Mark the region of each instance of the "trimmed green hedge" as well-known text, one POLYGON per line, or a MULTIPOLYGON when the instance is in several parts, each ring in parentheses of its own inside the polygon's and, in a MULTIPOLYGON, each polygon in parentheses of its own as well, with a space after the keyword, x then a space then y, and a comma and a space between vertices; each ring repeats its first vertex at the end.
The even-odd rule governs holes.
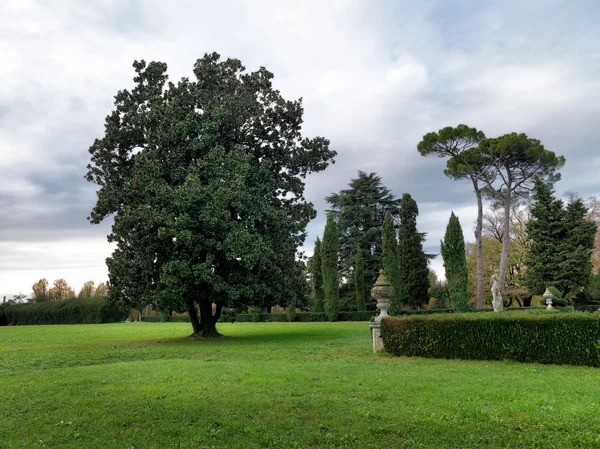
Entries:
POLYGON ((488 360, 512 360, 531 363, 562 364, 600 366, 600 316, 593 314, 552 312, 548 311, 529 311, 519 313, 461 314, 396 317, 383 320, 381 331, 385 350, 397 356, 410 356, 488 360))
MULTIPOLYGON (((378 313, 374 311, 363 311, 359 312, 355 311, 353 312, 340 312, 338 315, 338 321, 371 321, 378 313)), ((326 313, 311 313, 304 312, 300 313, 296 313, 295 320, 299 322, 316 322, 329 321, 326 313)), ((288 320, 286 313, 280 313, 266 314, 262 313, 260 320, 262 322, 287 322, 288 320)), ((234 321, 239 322, 253 322, 252 318, 250 314, 237 314, 234 321)), ((168 316, 168 321, 175 322, 189 322, 189 317, 186 315, 182 316, 168 316)), ((148 322, 161 322, 161 316, 149 316, 147 317, 142 317, 142 320, 148 322)), ((224 322, 231 321, 231 318, 222 318, 220 321, 224 322)))
POLYGON ((115 305, 110 305, 105 298, 98 298, 78 299, 74 298, 60 301, 37 303, 29 303, 9 304, 0 306, 0 325, 25 325, 48 324, 81 324, 106 323, 124 321, 128 314, 120 309, 115 305))

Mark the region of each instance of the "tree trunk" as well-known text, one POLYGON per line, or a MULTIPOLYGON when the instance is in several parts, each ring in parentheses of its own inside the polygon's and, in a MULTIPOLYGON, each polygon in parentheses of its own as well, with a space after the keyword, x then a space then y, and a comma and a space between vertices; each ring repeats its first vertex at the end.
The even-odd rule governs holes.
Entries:
POLYGON ((510 242, 510 224, 511 202, 511 189, 512 187, 509 179, 506 192, 506 195, 504 199, 504 222, 503 227, 502 248, 500 264, 499 283, 501 294, 504 290, 505 284, 510 242))
POLYGON ((141 307, 138 311, 138 321, 141 322, 142 320, 142 314, 141 307))
POLYGON ((483 257, 482 234, 483 211, 482 196, 481 192, 478 188, 477 182, 475 179, 473 182, 477 199, 478 210, 475 234, 476 241, 477 255, 476 259, 477 261, 477 278, 476 301, 476 309, 484 309, 484 280, 483 257))
POLYGON ((192 324, 193 329, 193 333, 192 336, 196 336, 201 330, 201 326, 199 321, 198 319, 197 310, 195 306, 195 304, 193 300, 187 300, 186 306, 189 317, 190 315, 190 320, 192 324))
MULTIPOLYGON (((206 299, 202 299, 199 301, 200 311, 200 330, 193 335, 197 338, 214 338, 223 336, 216 330, 216 324, 217 316, 212 314, 212 301, 206 299)), ((217 307, 219 310, 219 316, 220 314, 220 310, 218 306, 217 307)))
POLYGON ((214 317, 214 322, 217 323, 221 315, 223 307, 223 303, 220 303, 220 302, 216 304, 216 307, 214 317))

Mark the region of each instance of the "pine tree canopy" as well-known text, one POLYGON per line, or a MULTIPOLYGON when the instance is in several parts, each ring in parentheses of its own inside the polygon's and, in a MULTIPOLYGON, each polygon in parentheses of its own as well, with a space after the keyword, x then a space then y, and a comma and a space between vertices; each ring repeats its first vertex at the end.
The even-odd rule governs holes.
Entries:
POLYGON ((353 254, 356 246, 360 246, 363 252, 365 271, 365 283, 370 286, 375 280, 381 268, 382 242, 382 230, 385 213, 389 211, 393 218, 397 218, 397 211, 399 203, 390 190, 383 185, 380 177, 374 173, 368 174, 359 170, 357 178, 351 180, 348 188, 325 198, 336 218, 338 228, 340 235, 340 261, 341 275, 347 279, 352 279, 353 254))

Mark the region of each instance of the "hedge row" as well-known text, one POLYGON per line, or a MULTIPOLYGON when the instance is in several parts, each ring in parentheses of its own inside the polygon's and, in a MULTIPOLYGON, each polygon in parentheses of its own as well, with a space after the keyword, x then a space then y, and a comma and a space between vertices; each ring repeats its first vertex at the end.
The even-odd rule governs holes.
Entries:
POLYGON ((78 299, 74 298, 65 300, 40 303, 29 303, 9 304, 0 306, 0 325, 25 325, 48 324, 81 324, 106 323, 124 321, 129 314, 120 310, 117 306, 108 304, 105 298, 98 298, 78 299))
MULTIPOLYGON (((338 321, 370 321, 378 314, 374 311, 365 311, 359 312, 355 311, 353 312, 340 312, 338 315, 338 321)), ((324 313, 309 313, 303 312, 301 313, 296 313, 295 321, 302 322, 313 322, 328 321, 328 316, 324 313)), ((288 322, 287 315, 284 313, 263 314, 259 316, 261 322, 288 322)), ((251 314, 238 314, 233 318, 230 316, 226 317, 222 316, 221 322, 249 322, 253 321, 251 314)), ((168 316, 166 321, 175 322, 189 322, 189 317, 186 315, 182 316, 168 316)), ((164 317, 158 316, 141 317, 143 321, 150 322, 156 322, 165 321, 164 317)))
POLYGON ((410 356, 488 360, 514 360, 519 362, 600 366, 600 318, 597 314, 581 313, 565 313, 545 311, 518 312, 481 314, 453 314, 447 315, 395 317, 384 320, 381 328, 384 347, 386 351, 398 356, 410 356))
MULTIPOLYGON (((354 311, 350 312, 340 312, 338 315, 338 321, 371 321, 374 317, 378 315, 379 311, 354 311)), ((295 315, 295 321, 300 322, 318 322, 329 321, 327 315, 328 314, 322 313, 300 312, 295 315)), ((159 322, 163 321, 178 322, 189 322, 189 318, 186 314, 182 316, 168 316, 164 317, 158 316, 152 316, 142 317, 142 320, 148 322, 159 322)), ((454 309, 440 309, 422 310, 402 310, 400 316, 409 315, 428 315, 444 313, 452 313, 454 309)), ((288 322, 286 313, 276 313, 270 314, 264 313, 260 315, 260 322, 288 322)), ((220 322, 229 322, 233 321, 240 322, 253 322, 252 314, 237 314, 235 317, 222 315, 220 322)), ((478 310, 474 309, 470 312, 483 312, 490 311, 493 309, 488 309, 478 310)))

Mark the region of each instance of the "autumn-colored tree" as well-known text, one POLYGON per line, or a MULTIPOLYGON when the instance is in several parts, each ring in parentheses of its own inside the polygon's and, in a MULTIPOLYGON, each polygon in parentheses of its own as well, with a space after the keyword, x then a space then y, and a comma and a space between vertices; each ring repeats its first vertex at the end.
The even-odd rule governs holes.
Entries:
POLYGON ((99 283, 96 288, 93 296, 98 297, 103 297, 107 296, 107 287, 105 283, 103 282, 101 283, 99 283))
POLYGON ((94 296, 95 290, 95 285, 94 281, 91 281, 91 280, 84 283, 82 288, 78 296, 80 298, 89 298, 94 296))
POLYGON ((53 287, 49 291, 49 296, 52 301, 56 301, 63 300, 67 298, 76 297, 74 290, 70 287, 65 279, 60 278, 53 281, 53 287))
POLYGON ((44 302, 49 299, 49 295, 48 280, 44 278, 42 278, 32 286, 33 292, 33 302, 44 302))
MULTIPOLYGON (((509 293, 524 290, 523 278, 526 269, 525 262, 525 257, 529 249, 531 243, 527 233, 526 226, 530 218, 530 205, 523 207, 514 207, 510 215, 510 221, 509 230, 511 242, 507 270, 507 275, 505 285, 505 292, 509 293)), ((493 209, 485 214, 483 227, 485 235, 493 238, 501 244, 503 243, 504 227, 503 223, 504 217, 504 211, 500 209, 493 209)))

